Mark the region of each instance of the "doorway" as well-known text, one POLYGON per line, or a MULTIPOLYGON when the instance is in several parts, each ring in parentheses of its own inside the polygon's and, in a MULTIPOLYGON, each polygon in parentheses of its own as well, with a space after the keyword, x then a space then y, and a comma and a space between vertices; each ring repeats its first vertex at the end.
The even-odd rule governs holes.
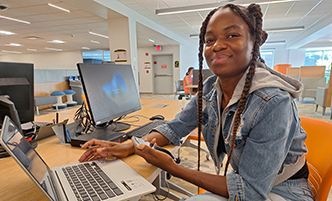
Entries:
POLYGON ((153 79, 154 93, 157 94, 172 94, 174 93, 173 88, 173 55, 153 55, 152 58, 153 68, 154 76, 153 74, 153 79))

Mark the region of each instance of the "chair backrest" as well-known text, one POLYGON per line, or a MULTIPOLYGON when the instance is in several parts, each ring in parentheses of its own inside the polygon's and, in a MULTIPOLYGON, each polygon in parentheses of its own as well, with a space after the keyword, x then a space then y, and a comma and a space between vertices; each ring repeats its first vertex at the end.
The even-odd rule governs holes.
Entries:
POLYGON ((307 134, 307 138, 305 143, 308 149, 308 153, 306 157, 308 164, 310 174, 309 175, 309 182, 313 187, 312 191, 314 195, 316 201, 326 201, 332 184, 332 123, 327 122, 315 119, 305 117, 301 117, 301 127, 305 130, 307 134))
POLYGON ((317 87, 324 87, 328 86, 326 84, 326 78, 324 77, 304 77, 299 80, 304 84, 304 88, 307 89, 317 89, 317 87))
POLYGON ((176 87, 176 91, 184 91, 183 82, 183 80, 177 80, 175 81, 176 87))

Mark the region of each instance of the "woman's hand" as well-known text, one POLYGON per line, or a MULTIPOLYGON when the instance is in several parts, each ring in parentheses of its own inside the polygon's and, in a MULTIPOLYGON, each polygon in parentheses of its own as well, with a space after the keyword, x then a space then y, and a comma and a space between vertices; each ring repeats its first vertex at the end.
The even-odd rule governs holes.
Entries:
MULTIPOLYGON (((144 144, 140 144, 138 149, 136 146, 135 149, 135 153, 140 156, 144 158, 146 161, 147 162, 162 169, 166 171, 168 171, 171 166, 176 164, 175 163, 174 160, 167 154, 161 151, 156 150, 149 146, 144 144)), ((151 144, 155 144, 155 140, 153 140, 152 139, 151 144)))
POLYGON ((134 147, 134 146, 132 142, 128 143, 121 143, 106 141, 104 141, 93 139, 84 144, 81 148, 84 149, 88 149, 79 159, 80 162, 88 161, 93 160, 114 156, 118 158, 123 158, 135 152, 134 147))

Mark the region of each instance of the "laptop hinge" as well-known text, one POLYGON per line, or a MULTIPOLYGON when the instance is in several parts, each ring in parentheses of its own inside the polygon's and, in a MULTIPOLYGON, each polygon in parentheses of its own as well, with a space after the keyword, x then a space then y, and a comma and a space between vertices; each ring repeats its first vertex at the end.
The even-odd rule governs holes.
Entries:
POLYGON ((63 192, 64 198, 65 196, 66 201, 70 201, 69 200, 66 194, 65 193, 65 192, 61 183, 58 175, 56 171, 49 170, 50 175, 51 175, 50 177, 52 181, 52 189, 55 194, 55 196, 57 200, 58 201, 63 201, 63 196, 60 195, 63 195, 59 192, 63 192), (58 183, 60 184, 60 187, 56 186, 58 185, 53 185, 55 184, 58 183), (58 181, 60 182, 55 182, 58 181))

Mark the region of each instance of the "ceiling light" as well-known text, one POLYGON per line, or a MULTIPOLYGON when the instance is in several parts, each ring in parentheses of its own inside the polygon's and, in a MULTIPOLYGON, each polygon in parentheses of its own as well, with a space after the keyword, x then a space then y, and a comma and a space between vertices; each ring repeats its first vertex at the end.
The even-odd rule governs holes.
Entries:
POLYGON ((151 39, 149 39, 149 42, 155 43, 155 41, 151 39))
POLYGON ((49 43, 58 44, 67 43, 65 41, 57 40, 53 40, 51 41, 46 41, 49 43))
POLYGON ((0 18, 6 19, 14 21, 23 23, 28 24, 30 24, 30 22, 17 19, 4 16, 0 15, 0 18))
POLYGON ((94 43, 99 44, 100 42, 92 40, 90 42, 94 43))
POLYGON ((13 43, 8 43, 10 44, 5 44, 5 46, 16 46, 14 47, 23 46, 21 44, 13 43))
POLYGON ((199 34, 190 34, 190 38, 198 38, 199 34))
MULTIPOLYGON (((174 7, 170 8, 156 9, 155 14, 158 15, 164 15, 171 14, 182 13, 198 11, 211 10, 222 5, 223 4, 217 3, 211 3, 207 4, 191 5, 190 6, 174 7)), ((229 0, 227 1, 231 1, 233 0, 229 0)))
POLYGON ((12 53, 21 54, 21 52, 15 51, 10 51, 2 50, 2 52, 7 53, 12 53))
POLYGON ((26 49, 29 51, 38 51, 35 49, 26 49))
POLYGON ((299 0, 276 0, 272 1, 268 1, 260 2, 256 2, 259 4, 267 4, 280 3, 292 1, 292 2, 297 1, 301 1, 299 0))
POLYGON ((106 38, 110 38, 108 36, 100 34, 93 32, 89 31, 89 34, 95 35, 101 37, 106 38))
POLYGON ((287 42, 283 40, 284 41, 266 41, 265 44, 269 45, 273 45, 271 44, 276 45, 278 44, 279 45, 284 44, 287 42))
MULTIPOLYGON (((258 2, 260 1, 257 2, 256 0, 256 4, 268 4, 281 3, 288 2, 293 1, 291 2, 297 1, 301 1, 299 0, 275 0, 273 1, 266 1, 258 2)), ((250 4, 251 3, 247 4, 238 4, 244 6, 249 6, 250 4)))
POLYGON ((86 47, 82 47, 82 49, 90 50, 90 48, 86 47))
POLYGON ((261 51, 275 51, 276 48, 261 48, 261 51))
POLYGON ((39 39, 40 39, 40 37, 34 36, 28 36, 24 38, 32 40, 39 39))
POLYGON ((3 11, 7 10, 9 7, 9 5, 8 4, 0 3, 0 10, 3 11))
POLYGON ((46 50, 61 51, 63 50, 61 49, 51 48, 45 47, 46 50))
POLYGON ((270 29, 263 29, 267 32, 279 32, 294 31, 299 31, 304 29, 306 27, 302 26, 297 26, 299 27, 286 27, 270 29))
POLYGON ((14 35, 17 33, 12 33, 14 32, 0 30, 0 35, 14 35))
POLYGON ((48 3, 49 6, 56 8, 69 13, 71 11, 68 10, 55 5, 48 3))
MULTIPOLYGON (((223 1, 218 1, 218 3, 214 3, 202 4, 186 6, 178 7, 165 8, 161 9, 156 9, 155 14, 157 15, 161 15, 174 14, 190 12, 201 11, 211 10, 225 4, 221 4, 221 2, 231 2, 235 0, 225 0, 223 1)), ((256 1, 257 4, 262 4, 279 3, 291 1, 300 1, 298 0, 275 0, 271 1, 267 1, 259 2, 256 1)), ((250 5, 248 4, 239 4, 242 5, 250 5)))

